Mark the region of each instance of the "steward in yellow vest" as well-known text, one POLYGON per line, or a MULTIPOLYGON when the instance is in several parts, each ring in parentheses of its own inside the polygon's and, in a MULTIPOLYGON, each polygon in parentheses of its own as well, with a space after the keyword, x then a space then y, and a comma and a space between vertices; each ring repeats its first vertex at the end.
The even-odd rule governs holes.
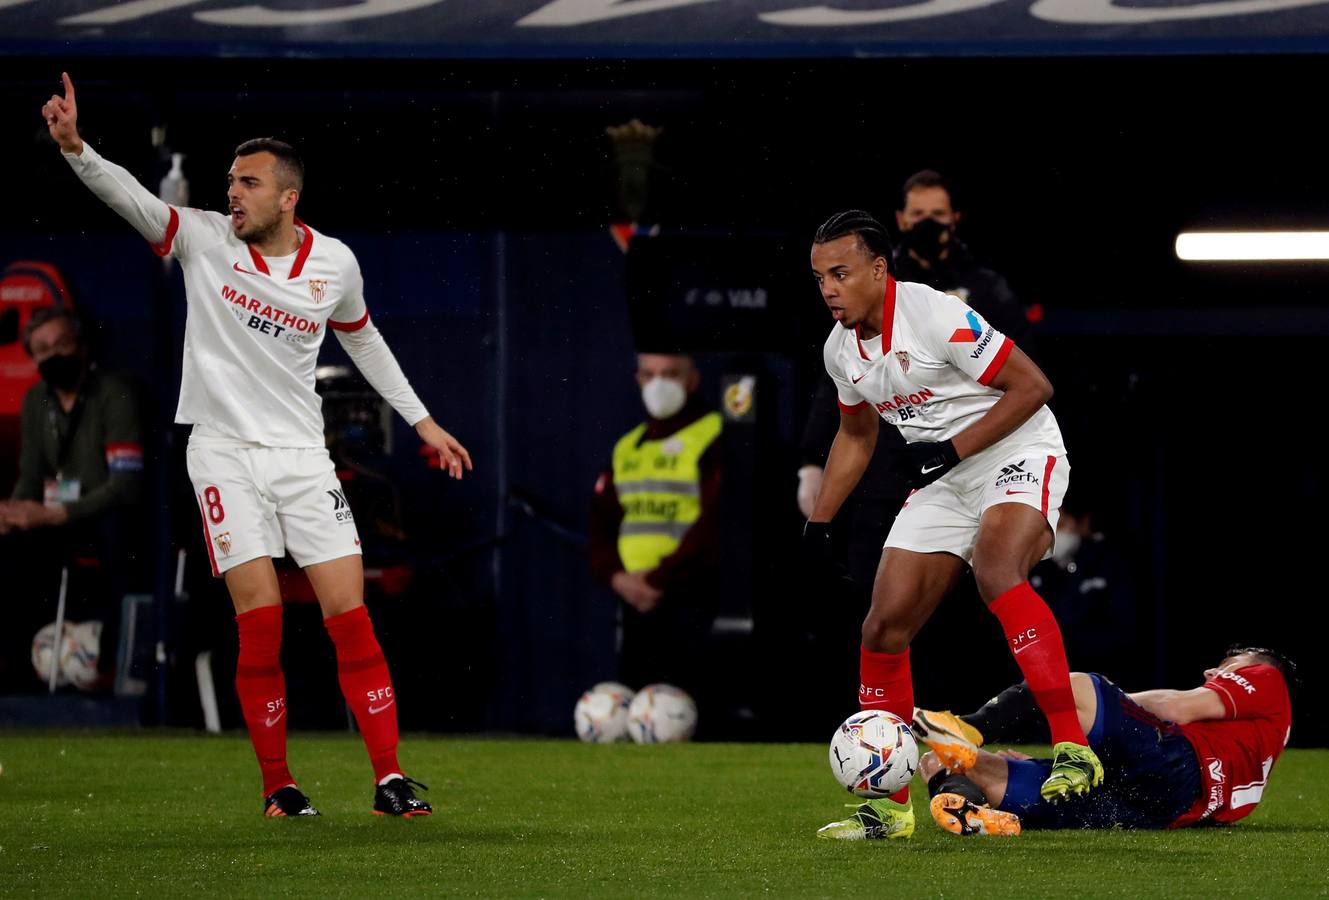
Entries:
POLYGON ((718 520, 721 415, 706 409, 695 394, 700 379, 688 356, 641 354, 638 361, 638 379, 649 418, 615 442, 610 467, 600 474, 593 501, 590 529, 590 551, 593 574, 623 600, 623 639, 620 654, 620 678, 635 689, 653 681, 666 681, 693 691, 691 669, 714 618, 721 553, 718 520))
POLYGON ((623 515, 619 528, 617 547, 624 569, 630 573, 655 570, 660 562, 678 549, 684 537, 701 515, 701 457, 720 434, 721 416, 712 410, 668 435, 648 437, 648 422, 639 425, 617 442, 613 454, 613 483, 623 515))

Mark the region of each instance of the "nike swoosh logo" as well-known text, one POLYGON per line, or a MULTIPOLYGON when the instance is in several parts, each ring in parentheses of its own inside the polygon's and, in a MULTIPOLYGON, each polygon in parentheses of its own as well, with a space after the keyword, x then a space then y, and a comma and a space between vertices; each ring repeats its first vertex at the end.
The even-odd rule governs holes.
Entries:
POLYGON ((238 262, 235 262, 233 265, 234 270, 239 273, 253 275, 257 275, 257 273, 244 269, 240 266, 238 262))
POLYGON ((1031 494, 1034 492, 1028 491, 1013 491, 1008 489, 1006 492, 1007 495, 1031 494))
POLYGON ((270 728, 279 722, 285 715, 285 710, 284 710, 275 717, 267 718, 265 721, 265 725, 270 728))
POLYGON ((851 378, 853 385, 858 383, 870 373, 865 372, 856 378, 851 378))
POLYGON ((1036 640, 1019 648, 1013 651, 1013 655, 1017 655, 1040 642, 1036 640))
POLYGON ((928 474, 938 469, 942 468, 942 464, 940 464, 930 467, 926 467, 921 470, 921 474, 928 474))
POLYGON ((389 701, 381 707, 376 707, 372 706, 368 707, 368 712, 371 714, 377 714, 382 712, 392 706, 396 699, 389 701))

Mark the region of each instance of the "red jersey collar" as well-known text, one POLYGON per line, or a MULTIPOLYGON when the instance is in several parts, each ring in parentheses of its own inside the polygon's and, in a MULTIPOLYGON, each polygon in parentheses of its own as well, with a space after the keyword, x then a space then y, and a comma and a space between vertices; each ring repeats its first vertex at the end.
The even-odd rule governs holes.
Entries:
MULTIPOLYGON (((303 239, 299 246, 295 259, 288 276, 288 280, 298 277, 312 249, 313 237, 312 230, 297 217, 294 220, 295 225, 303 231, 303 239)), ((256 269, 264 275, 270 275, 270 271, 265 261, 252 244, 247 245, 256 269)))
MULTIPOLYGON (((304 238, 297 252, 296 258, 288 276, 288 280, 293 279, 299 276, 306 261, 312 250, 313 236, 311 229, 297 217, 293 221, 304 233, 304 238)), ((891 294, 893 299, 893 288, 891 294)))
MULTIPOLYGON (((896 302, 896 280, 888 273, 883 299, 882 330, 882 351, 883 355, 890 349, 893 332, 893 321, 896 302)), ((862 344, 860 327, 856 325, 855 330, 857 346, 862 359, 870 360, 862 344)))

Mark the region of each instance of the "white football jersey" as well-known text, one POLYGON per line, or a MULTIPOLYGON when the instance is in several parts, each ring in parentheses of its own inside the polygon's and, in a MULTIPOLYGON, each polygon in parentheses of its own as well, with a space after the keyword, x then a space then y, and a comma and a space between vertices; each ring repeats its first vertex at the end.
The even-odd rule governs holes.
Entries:
MULTIPOLYGON (((986 413, 1004 393, 989 386, 1013 349, 1015 344, 957 298, 918 283, 898 282, 888 275, 883 301, 883 334, 861 341, 858 330, 835 325, 824 346, 824 365, 837 387, 840 406, 848 412, 873 408, 910 442, 949 440, 986 413)), ((1058 455, 1065 452, 1058 424, 1046 404, 1006 439, 1047 448, 1058 455)))
POLYGON ((79 156, 65 155, 82 180, 151 241, 157 254, 177 258, 182 265, 187 301, 181 387, 175 422, 203 426, 207 433, 271 447, 324 447, 321 400, 314 390, 316 358, 328 330, 340 331, 348 351, 374 387, 378 388, 412 425, 428 415, 383 344, 363 300, 363 280, 353 252, 344 244, 295 220, 301 237, 298 249, 287 257, 266 258, 235 235, 227 215, 197 209, 168 207, 140 185, 125 170, 99 157, 90 146, 79 156))

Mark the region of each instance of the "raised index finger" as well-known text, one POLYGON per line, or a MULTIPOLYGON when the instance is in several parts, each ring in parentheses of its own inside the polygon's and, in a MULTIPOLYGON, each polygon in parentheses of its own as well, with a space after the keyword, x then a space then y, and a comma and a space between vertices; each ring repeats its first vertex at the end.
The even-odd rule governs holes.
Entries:
POLYGON ((75 90, 70 77, 67 72, 61 72, 65 90, 65 98, 66 102, 75 102, 75 90))

